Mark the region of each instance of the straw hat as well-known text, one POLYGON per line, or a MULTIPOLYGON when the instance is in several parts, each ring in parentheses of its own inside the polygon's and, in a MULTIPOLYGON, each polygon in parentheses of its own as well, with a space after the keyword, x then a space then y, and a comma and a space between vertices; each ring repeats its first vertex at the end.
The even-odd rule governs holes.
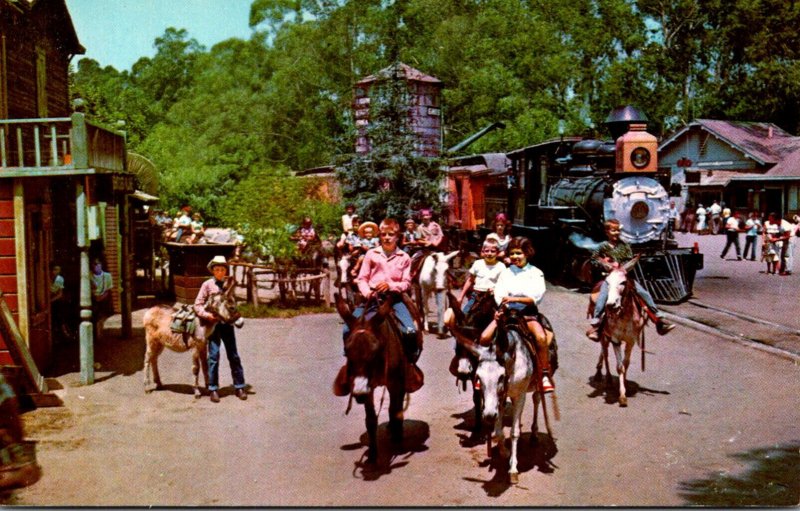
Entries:
POLYGON ((365 231, 367 228, 371 228, 376 236, 379 231, 378 226, 375 222, 368 221, 361 224, 358 229, 358 233, 359 237, 365 237, 365 231))
POLYGON ((228 267, 228 263, 225 257, 221 255, 217 255, 208 263, 207 267, 209 271, 213 272, 213 267, 218 266, 223 266, 228 267))

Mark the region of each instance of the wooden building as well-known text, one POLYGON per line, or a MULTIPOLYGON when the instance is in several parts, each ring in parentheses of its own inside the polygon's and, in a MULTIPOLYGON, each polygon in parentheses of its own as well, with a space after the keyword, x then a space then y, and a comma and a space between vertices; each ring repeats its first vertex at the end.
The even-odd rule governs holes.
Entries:
POLYGON ((455 158, 447 170, 447 207, 448 213, 447 224, 471 231, 484 227, 490 228, 495 214, 505 210, 505 196, 499 202, 497 195, 503 195, 511 162, 504 153, 486 153, 455 158))
POLYGON ((355 114, 355 122, 358 133, 356 143, 356 154, 367 154, 370 149, 367 131, 371 114, 371 106, 382 83, 391 78, 397 78, 407 83, 409 127, 414 134, 414 143, 415 151, 419 156, 438 157, 442 152, 442 130, 441 93, 443 85, 441 81, 403 63, 396 63, 380 71, 374 75, 367 76, 355 84, 354 93, 353 110, 355 114))
MULTIPOLYGON (((73 26, 64 0, 0 0, 0 287, 37 367, 46 368, 52 356, 53 340, 50 309, 50 264, 60 264, 75 317, 80 316, 80 351, 82 378, 85 383, 93 382, 93 342, 91 318, 90 259, 102 258, 114 281, 113 299, 115 311, 122 313, 123 335, 130 335, 131 296, 130 292, 131 240, 127 195, 134 190, 134 178, 126 169, 125 135, 90 122, 83 113, 71 111, 68 89, 68 65, 73 56, 84 53, 73 26)), ((6 340, 0 346, 0 364, 11 364, 6 340)))
POLYGON ((692 207, 703 204, 707 207, 715 200, 723 202, 733 210, 741 212, 758 211, 762 213, 775 212, 782 214, 796 213, 800 208, 800 137, 792 135, 770 123, 696 119, 659 144, 659 166, 670 168, 672 175, 672 181, 682 187, 682 196, 686 204, 692 207))

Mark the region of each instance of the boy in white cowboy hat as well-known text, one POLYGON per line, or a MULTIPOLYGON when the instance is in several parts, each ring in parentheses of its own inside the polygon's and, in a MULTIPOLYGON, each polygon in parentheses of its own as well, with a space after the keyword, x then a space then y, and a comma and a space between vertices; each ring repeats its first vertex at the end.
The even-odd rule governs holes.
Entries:
MULTIPOLYGON (((231 371, 236 396, 242 400, 246 400, 244 372, 236 344, 234 325, 223 323, 217 323, 208 341, 208 363, 210 400, 215 403, 221 401, 218 394, 219 384, 219 363, 221 343, 224 344, 231 371)), ((228 263, 225 257, 221 255, 217 255, 209 262, 207 266, 213 277, 203 282, 194 304, 195 313, 202 320, 214 320, 213 315, 206 311, 204 305, 210 295, 221 292, 223 289, 228 270, 228 263)))

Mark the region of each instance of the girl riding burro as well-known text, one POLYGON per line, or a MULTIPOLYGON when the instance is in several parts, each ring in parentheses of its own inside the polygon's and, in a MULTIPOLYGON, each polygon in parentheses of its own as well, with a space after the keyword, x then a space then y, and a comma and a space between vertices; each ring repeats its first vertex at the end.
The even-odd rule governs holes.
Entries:
MULTIPOLYGON (((615 219, 610 219, 604 223, 607 240, 600 244, 592 259, 595 264, 603 264, 598 261, 615 266, 621 266, 633 258, 633 253, 630 245, 620 238, 621 232, 621 223, 615 219)), ((676 326, 663 318, 663 313, 657 308, 651 295, 642 284, 634 279, 635 289, 638 295, 655 318, 656 328, 659 335, 665 335, 676 326)), ((599 341, 599 329, 602 322, 602 318, 609 294, 608 283, 603 279, 590 322, 590 326, 586 333, 587 337, 595 342, 599 341)))
MULTIPOLYGON (((462 312, 465 316, 469 315, 470 311, 483 294, 492 293, 501 274, 506 268, 505 264, 498 260, 499 247, 495 239, 487 239, 483 244, 481 250, 481 259, 476 260, 470 268, 467 277, 458 297, 462 312)), ((456 342, 455 355, 450 365, 450 372, 456 376, 459 376, 459 360, 467 356, 466 352, 460 344, 456 342)), ((448 309, 445 313, 445 324, 452 330, 455 320, 452 310, 448 309)))
MULTIPOLYGON (((367 251, 355 282, 366 301, 352 312, 354 317, 359 317, 366 312, 368 319, 377 313, 380 300, 387 299, 392 301, 393 315, 397 323, 408 365, 406 376, 406 387, 408 392, 412 392, 422 386, 423 374, 416 364, 422 349, 422 339, 421 330, 418 326, 419 314, 405 294, 411 287, 410 267, 411 259, 406 253, 398 248, 400 228, 396 220, 387 217, 379 226, 380 245, 367 251)), ((344 395, 348 394, 347 363, 340 370, 334 384, 336 395, 344 395)), ((345 324, 342 337, 345 341, 349 334, 349 325, 345 324)))
POLYGON ((546 290, 544 275, 542 271, 528 262, 535 252, 530 240, 524 237, 515 237, 508 243, 507 252, 511 265, 502 271, 494 288, 495 303, 500 307, 492 320, 480 336, 480 345, 491 345, 497 326, 497 322, 504 316, 503 307, 517 311, 522 314, 529 332, 534 341, 537 361, 542 375, 542 392, 547 393, 553 392, 554 388, 550 375, 550 360, 546 333, 539 319, 538 306, 541 302, 546 290))

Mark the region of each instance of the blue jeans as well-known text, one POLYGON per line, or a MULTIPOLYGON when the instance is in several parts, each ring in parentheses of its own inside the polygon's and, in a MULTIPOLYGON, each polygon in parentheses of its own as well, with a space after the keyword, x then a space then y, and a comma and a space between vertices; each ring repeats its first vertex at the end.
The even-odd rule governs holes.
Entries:
MULTIPOLYGON (((609 290, 607 281, 604 280, 601 285, 594 310, 593 318, 598 319, 601 317, 608 299, 609 290)), ((636 291, 640 298, 644 301, 647 306, 658 318, 662 318, 662 313, 658 310, 652 297, 645 287, 637 281, 634 281, 636 291)))
MULTIPOLYGON (((405 336, 415 336, 417 333, 416 326, 407 307, 400 299, 393 303, 392 307, 399 326, 401 335, 405 336)), ((370 299, 369 303, 370 307, 367 311, 367 319, 371 319, 376 314, 378 307, 376 301, 370 299)), ((364 314, 364 304, 357 307, 353 312, 354 317, 359 318, 364 314)), ((343 340, 345 341, 350 331, 349 327, 345 322, 342 335, 343 340)))
POLYGON ((245 382, 242 364, 238 353, 233 325, 228 324, 218 323, 215 328, 209 339, 208 349, 209 391, 215 391, 219 389, 219 364, 221 343, 224 344, 227 357, 231 370, 233 382, 236 389, 245 388, 245 382))
POLYGON ((755 260, 756 254, 757 236, 753 235, 754 236, 748 235, 745 237, 746 241, 743 256, 744 258, 748 258, 748 252, 750 252, 750 259, 755 260))

